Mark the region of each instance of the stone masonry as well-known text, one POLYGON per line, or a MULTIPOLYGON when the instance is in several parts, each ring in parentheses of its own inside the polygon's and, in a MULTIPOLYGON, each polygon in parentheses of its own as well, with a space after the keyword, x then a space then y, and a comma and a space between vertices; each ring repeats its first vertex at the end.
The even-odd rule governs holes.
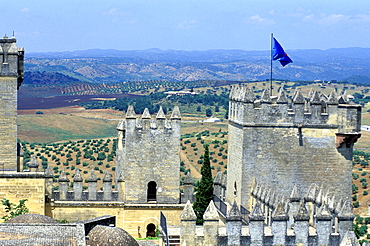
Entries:
POLYGON ((175 107, 169 120, 167 119, 161 107, 155 118, 152 118, 147 109, 143 112, 141 119, 137 117, 133 107, 129 106, 127 112, 125 121, 121 121, 118 126, 117 162, 116 167, 116 177, 124 176, 124 183, 125 197, 122 199, 127 203, 145 203, 150 202, 170 204, 180 204, 179 181, 180 173, 179 169, 180 157, 180 126, 181 116, 178 107, 175 107))
POLYGON ((230 94, 229 111, 229 152, 226 197, 227 202, 232 203, 235 199, 237 203, 251 209, 253 204, 251 194, 252 188, 255 183, 274 191, 278 191, 281 196, 290 197, 293 187, 296 187, 297 194, 304 194, 313 183, 318 187, 324 187, 324 191, 337 199, 345 199, 351 196, 351 166, 353 144, 360 136, 361 106, 349 104, 343 95, 339 97, 334 90, 328 97, 312 90, 305 99, 300 91, 296 91, 291 102, 285 94, 284 90, 280 90, 278 96, 270 96, 270 90, 265 90, 259 101, 255 97, 251 89, 246 86, 234 86, 230 94))
POLYGON ((17 91, 23 80, 23 71, 24 49, 17 47, 15 38, 4 37, 3 39, 0 39, 0 98, 1 96, 0 105, 1 110, 0 113, 0 146, 1 144, 0 153, 1 158, 0 165, 0 170, 2 169, 8 171, 19 171, 19 166, 17 163, 17 126, 16 122, 17 112, 17 91))

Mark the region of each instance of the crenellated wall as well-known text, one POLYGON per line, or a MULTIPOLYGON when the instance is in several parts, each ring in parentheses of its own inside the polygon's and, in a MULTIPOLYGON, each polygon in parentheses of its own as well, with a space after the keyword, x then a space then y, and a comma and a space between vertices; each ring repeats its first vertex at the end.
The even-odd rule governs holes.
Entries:
POLYGON ((213 201, 211 201, 204 215, 204 224, 201 226, 196 226, 196 216, 190 202, 186 204, 181 216, 180 232, 181 240, 180 245, 220 246, 263 245, 283 245, 287 246, 300 245, 309 245, 313 246, 324 245, 330 246, 345 245, 356 245, 356 236, 351 230, 352 226, 349 222, 353 220, 353 215, 347 216, 348 213, 352 213, 350 201, 346 201, 338 207, 339 213, 332 209, 323 201, 314 214, 315 221, 310 224, 309 201, 298 201, 297 210, 293 213, 288 207, 294 206, 294 199, 285 204, 279 202, 274 205, 271 215, 266 212, 260 202, 256 203, 248 217, 249 224, 242 223, 242 216, 240 212, 239 207, 235 201, 228 211, 225 225, 220 224, 220 218, 213 201), (270 223, 265 222, 270 219, 270 223))
POLYGON ((328 96, 312 91, 305 97, 297 90, 290 100, 282 89, 277 96, 271 96, 269 90, 265 90, 260 99, 257 99, 249 87, 242 85, 234 86, 230 94, 229 111, 229 136, 228 175, 226 195, 226 200, 231 203, 235 198, 238 203, 251 210, 252 203, 249 195, 254 180, 265 187, 274 190, 278 190, 286 197, 290 196, 291 189, 295 185, 299 194, 307 191, 312 183, 327 187, 337 198, 344 199, 351 196, 351 165, 353 145, 360 136, 361 106, 349 104, 343 95, 339 97, 334 91, 328 96))
POLYGON ((125 193, 123 200, 127 203, 144 203, 151 202, 171 204, 175 204, 180 202, 179 182, 180 172, 180 126, 181 116, 177 106, 175 107, 172 114, 168 120, 161 107, 154 119, 146 108, 141 117, 137 117, 132 106, 129 106, 125 120, 120 122, 117 127, 118 133, 116 177, 124 176, 124 185, 125 193))

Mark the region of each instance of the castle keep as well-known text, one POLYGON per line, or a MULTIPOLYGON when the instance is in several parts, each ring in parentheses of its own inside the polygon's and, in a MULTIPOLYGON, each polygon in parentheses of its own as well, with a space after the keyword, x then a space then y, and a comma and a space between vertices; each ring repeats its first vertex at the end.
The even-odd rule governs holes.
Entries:
POLYGON ((156 117, 152 119, 147 108, 143 113, 141 118, 137 117, 132 106, 129 106, 126 116, 126 120, 119 123, 118 128, 118 140, 116 170, 117 178, 122 172, 125 180, 125 195, 123 200, 128 203, 141 203, 154 202, 172 204, 180 203, 179 182, 180 172, 179 168, 180 158, 180 130, 181 116, 177 106, 168 120, 161 107, 156 117))
POLYGON ((229 152, 226 199, 230 204, 235 198, 238 204, 252 208, 251 192, 255 183, 271 190, 279 192, 280 196, 290 197, 294 185, 299 198, 309 190, 312 184, 323 188, 331 196, 341 199, 351 197, 351 167, 353 144, 360 136, 361 106, 348 104, 343 96, 339 98, 334 91, 328 96, 320 95, 312 90, 306 98, 299 91, 295 91, 290 104, 284 90, 280 90, 278 96, 270 96, 270 91, 266 89, 258 101, 249 87, 245 86, 234 86, 230 94, 229 113, 229 152))

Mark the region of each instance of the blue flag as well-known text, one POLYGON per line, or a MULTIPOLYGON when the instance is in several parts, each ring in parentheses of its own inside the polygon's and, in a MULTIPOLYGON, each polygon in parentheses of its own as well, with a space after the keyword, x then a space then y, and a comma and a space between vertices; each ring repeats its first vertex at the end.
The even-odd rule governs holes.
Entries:
POLYGON ((284 50, 277 40, 274 38, 273 37, 274 45, 273 43, 272 58, 274 60, 278 60, 281 64, 283 67, 288 64, 293 62, 290 57, 286 54, 284 50))

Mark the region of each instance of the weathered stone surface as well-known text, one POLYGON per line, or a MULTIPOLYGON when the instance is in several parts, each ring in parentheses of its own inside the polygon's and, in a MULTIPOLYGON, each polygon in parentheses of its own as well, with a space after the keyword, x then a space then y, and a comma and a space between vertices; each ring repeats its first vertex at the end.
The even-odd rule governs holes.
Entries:
MULTIPOLYGON (((234 182, 243 188, 236 191, 236 202, 247 207, 251 207, 250 192, 258 198, 266 199, 262 189, 252 189, 254 179, 266 190, 279 190, 279 196, 289 197, 293 187, 295 184, 299 200, 305 195, 313 183, 319 186, 323 185, 334 194, 337 200, 351 195, 351 172, 352 146, 360 134, 361 107, 357 105, 350 105, 322 104, 317 92, 312 92, 312 104, 308 103, 299 90, 295 93, 292 106, 287 103, 266 103, 259 106, 230 99, 229 135, 228 176, 226 195, 226 199, 230 204, 234 200, 234 182), (343 144, 336 144, 341 138, 343 144)), ((310 194, 306 195, 307 202, 314 199, 322 199, 312 188, 310 194)), ((333 92, 331 97, 336 96, 333 92)))
POLYGON ((196 215, 193 209, 191 202, 188 200, 180 216, 180 219, 183 220, 194 220, 195 222, 196 218, 196 215))
POLYGON ((116 178, 120 176, 121 171, 125 177, 124 187, 125 193, 124 200, 128 203, 145 203, 149 202, 166 203, 174 204, 179 203, 180 199, 179 185, 180 169, 180 122, 181 116, 178 107, 175 107, 170 118, 166 123, 166 116, 161 108, 155 118, 150 119, 149 114, 144 111, 141 127, 137 128, 136 119, 137 119, 132 107, 129 107, 125 121, 126 129, 122 134, 120 142, 122 142, 121 149, 117 150, 116 178))
POLYGON ((234 202, 232 206, 232 207, 227 215, 227 219, 228 221, 231 220, 241 220, 241 215, 240 211, 236 202, 234 202))
POLYGON ((211 200, 203 216, 203 219, 206 220, 219 220, 219 216, 218 211, 215 206, 213 201, 211 200))

